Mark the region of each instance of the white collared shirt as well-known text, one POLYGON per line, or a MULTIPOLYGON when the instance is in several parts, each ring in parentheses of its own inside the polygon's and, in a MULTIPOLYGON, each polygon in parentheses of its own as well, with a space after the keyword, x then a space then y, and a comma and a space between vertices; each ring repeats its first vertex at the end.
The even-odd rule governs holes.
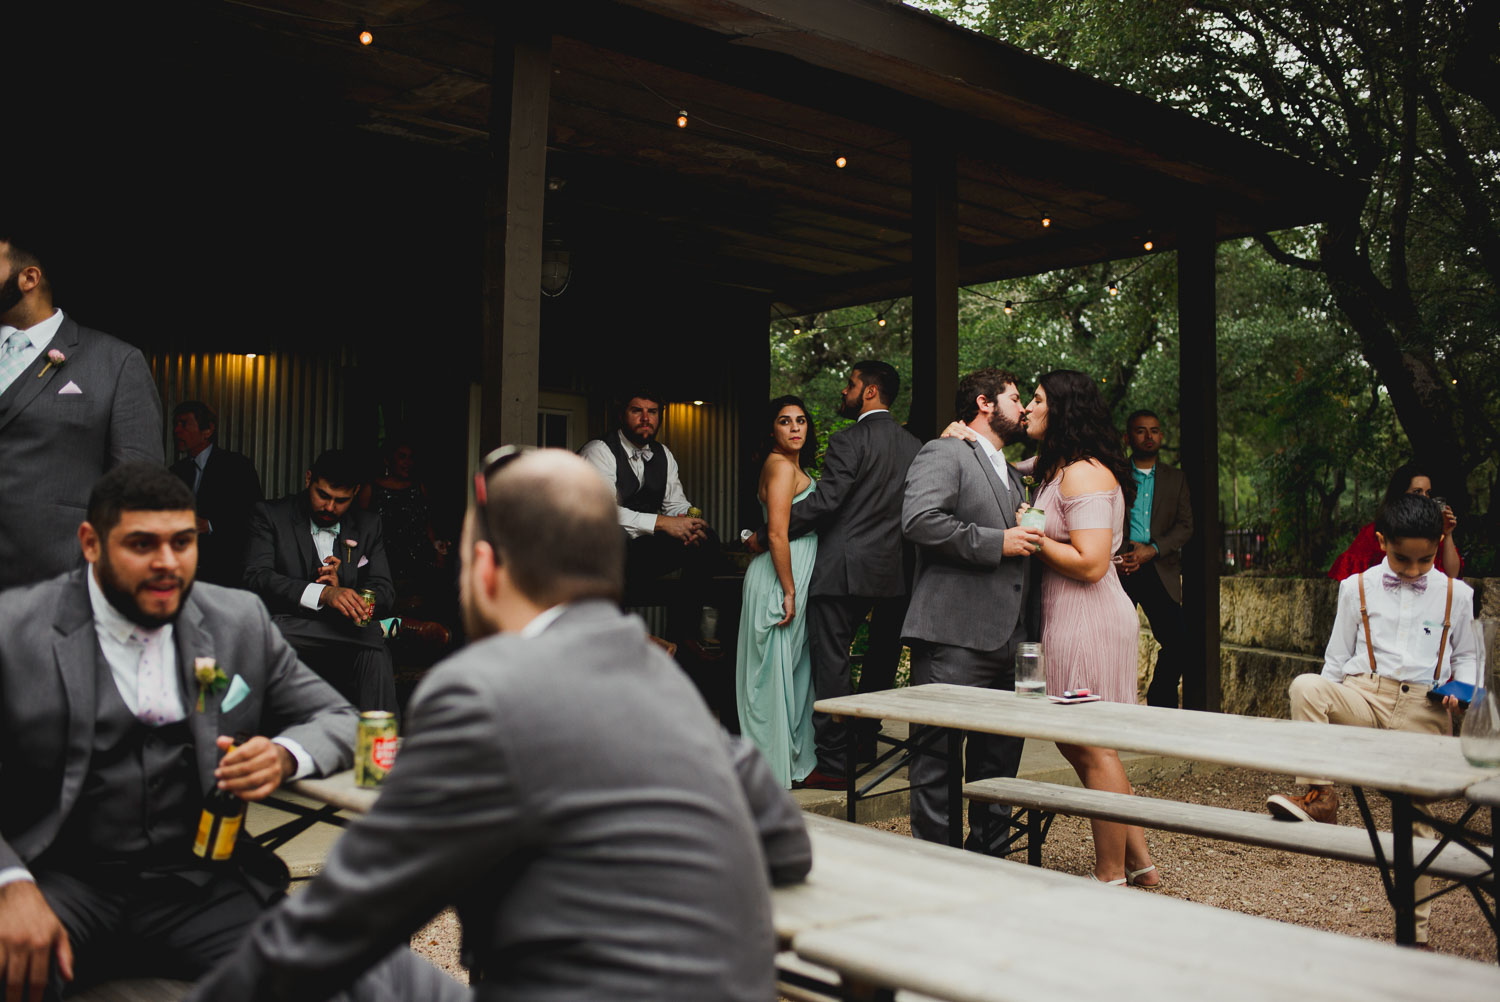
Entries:
POLYGON ((1012 500, 1009 479, 1010 475, 1007 461, 1003 453, 997 448, 983 435, 977 435, 977 443, 995 470, 1007 494, 1007 498, 1012 500))
MULTIPOLYGON (((1426 590, 1420 593, 1406 584, 1388 592, 1383 585, 1383 575, 1395 573, 1385 559, 1375 566, 1345 579, 1340 585, 1336 619, 1325 654, 1322 676, 1338 683, 1347 675, 1367 674, 1371 670, 1360 612, 1358 581, 1362 576, 1378 674, 1398 681, 1433 684, 1433 673, 1442 634, 1448 578, 1436 565, 1428 572, 1426 590)), ((1476 646, 1472 628, 1473 590, 1468 584, 1454 579, 1450 624, 1439 683, 1452 679, 1472 685, 1476 679, 1476 646)))
MULTIPOLYGON (((323 531, 322 527, 310 519, 309 531, 321 565, 331 555, 341 530, 341 523, 337 523, 330 527, 331 533, 323 531)), ((304 590, 298 603, 303 607, 315 611, 320 608, 319 599, 327 586, 317 582, 312 582, 304 590)))
MULTIPOLYGON (((656 514, 676 516, 685 515, 691 506, 682 487, 678 464, 670 450, 658 441, 653 441, 648 448, 654 451, 659 450, 665 455, 667 463, 666 491, 659 513, 641 513, 619 505, 618 514, 620 523, 631 539, 654 534, 656 514)), ((614 454, 604 440, 590 440, 580 451, 580 456, 589 462, 606 480, 612 492, 616 491, 617 466, 614 454)), ((637 448, 621 431, 616 431, 632 472, 640 483, 644 482, 645 460, 639 456, 637 448)))
POLYGON ((856 422, 857 423, 874 414, 883 413, 889 413, 888 408, 875 408, 870 410, 863 412, 857 417, 856 422))
POLYGON ((521 637, 531 638, 539 635, 561 616, 569 606, 567 602, 549 608, 540 613, 518 632, 521 637))
MULTIPOLYGON (((25 361, 18 374, 31 371, 32 364, 48 347, 60 328, 65 314, 59 309, 55 309, 51 316, 22 331, 30 339, 30 346, 18 352, 25 361)), ((0 345, 4 345, 11 335, 20 330, 8 324, 0 324, 0 345)), ((11 384, 12 380, 0 386, 0 393, 4 392, 11 384)))

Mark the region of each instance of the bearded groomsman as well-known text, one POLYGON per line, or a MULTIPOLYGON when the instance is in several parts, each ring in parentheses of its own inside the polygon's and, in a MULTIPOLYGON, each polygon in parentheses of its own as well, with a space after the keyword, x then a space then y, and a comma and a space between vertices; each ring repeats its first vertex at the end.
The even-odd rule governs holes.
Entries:
MULTIPOLYGON (((962 377, 956 395, 957 419, 974 433, 974 438, 939 438, 924 445, 907 471, 902 517, 904 537, 916 546, 916 567, 910 604, 902 632, 911 646, 911 684, 944 683, 1013 690, 1015 652, 1039 621, 1039 591, 1030 580, 1030 556, 1040 547, 1041 531, 1018 526, 1016 513, 1023 500, 1020 478, 999 450, 1022 436, 1022 408, 1014 374, 988 367, 962 377)), ((918 754, 910 764, 912 830, 920 839, 949 842, 948 761, 941 743, 928 754, 918 754)), ((970 780, 1017 774, 1023 744, 1022 738, 966 733, 965 776, 970 780)), ((1008 809, 971 800, 968 849, 985 852, 1004 831, 1008 809)))

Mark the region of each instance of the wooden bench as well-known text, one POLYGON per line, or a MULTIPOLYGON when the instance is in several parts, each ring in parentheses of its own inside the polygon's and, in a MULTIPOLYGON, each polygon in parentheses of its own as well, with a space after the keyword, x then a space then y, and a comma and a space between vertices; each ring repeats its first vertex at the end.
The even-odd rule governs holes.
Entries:
MULTIPOLYGON (((1028 837, 1028 862, 1040 866, 1041 845, 1045 837, 1045 815, 1060 814, 1124 823, 1370 865, 1381 865, 1367 832, 1362 828, 1316 823, 1286 822, 1264 814, 1009 778, 992 778, 964 784, 964 797, 1023 808, 1030 815, 1020 822, 1028 837)), ((1492 884, 1489 862, 1452 843, 1446 845, 1427 869, 1430 874, 1467 883, 1492 884)), ((1440 844, 1435 839, 1413 838, 1414 859, 1423 860, 1440 844)), ((1392 859, 1393 839, 1389 833, 1380 833, 1384 861, 1392 859)))
POLYGON ((192 987, 191 982, 160 978, 139 978, 115 980, 98 984, 78 994, 69 996, 70 1002, 177 1002, 185 997, 192 987))

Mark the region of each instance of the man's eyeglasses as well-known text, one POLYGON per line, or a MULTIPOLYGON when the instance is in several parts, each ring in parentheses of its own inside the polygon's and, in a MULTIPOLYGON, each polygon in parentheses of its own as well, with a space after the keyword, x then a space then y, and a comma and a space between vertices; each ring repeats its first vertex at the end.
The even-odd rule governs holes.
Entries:
POLYGON ((536 447, 525 445, 506 445, 493 450, 484 456, 475 471, 472 482, 475 505, 475 527, 477 538, 494 545, 490 530, 487 503, 487 484, 489 479, 502 468, 522 455, 536 451, 536 447))

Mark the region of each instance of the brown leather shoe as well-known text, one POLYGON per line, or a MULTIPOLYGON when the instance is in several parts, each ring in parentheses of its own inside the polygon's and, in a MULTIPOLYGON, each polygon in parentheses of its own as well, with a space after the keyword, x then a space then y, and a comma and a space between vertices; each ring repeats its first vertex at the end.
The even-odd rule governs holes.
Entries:
POLYGON ((1282 820, 1311 821, 1333 824, 1337 823, 1338 793, 1332 785, 1309 785, 1305 794, 1299 798, 1276 794, 1267 798, 1267 807, 1272 815, 1282 820))
POLYGON ((449 643, 451 638, 449 629, 438 622, 405 618, 401 619, 400 635, 406 638, 417 640, 437 646, 446 647, 449 643))
POLYGON ((847 784, 844 776, 825 773, 821 769, 816 768, 803 780, 794 784, 794 788, 817 789, 844 791, 847 784))

